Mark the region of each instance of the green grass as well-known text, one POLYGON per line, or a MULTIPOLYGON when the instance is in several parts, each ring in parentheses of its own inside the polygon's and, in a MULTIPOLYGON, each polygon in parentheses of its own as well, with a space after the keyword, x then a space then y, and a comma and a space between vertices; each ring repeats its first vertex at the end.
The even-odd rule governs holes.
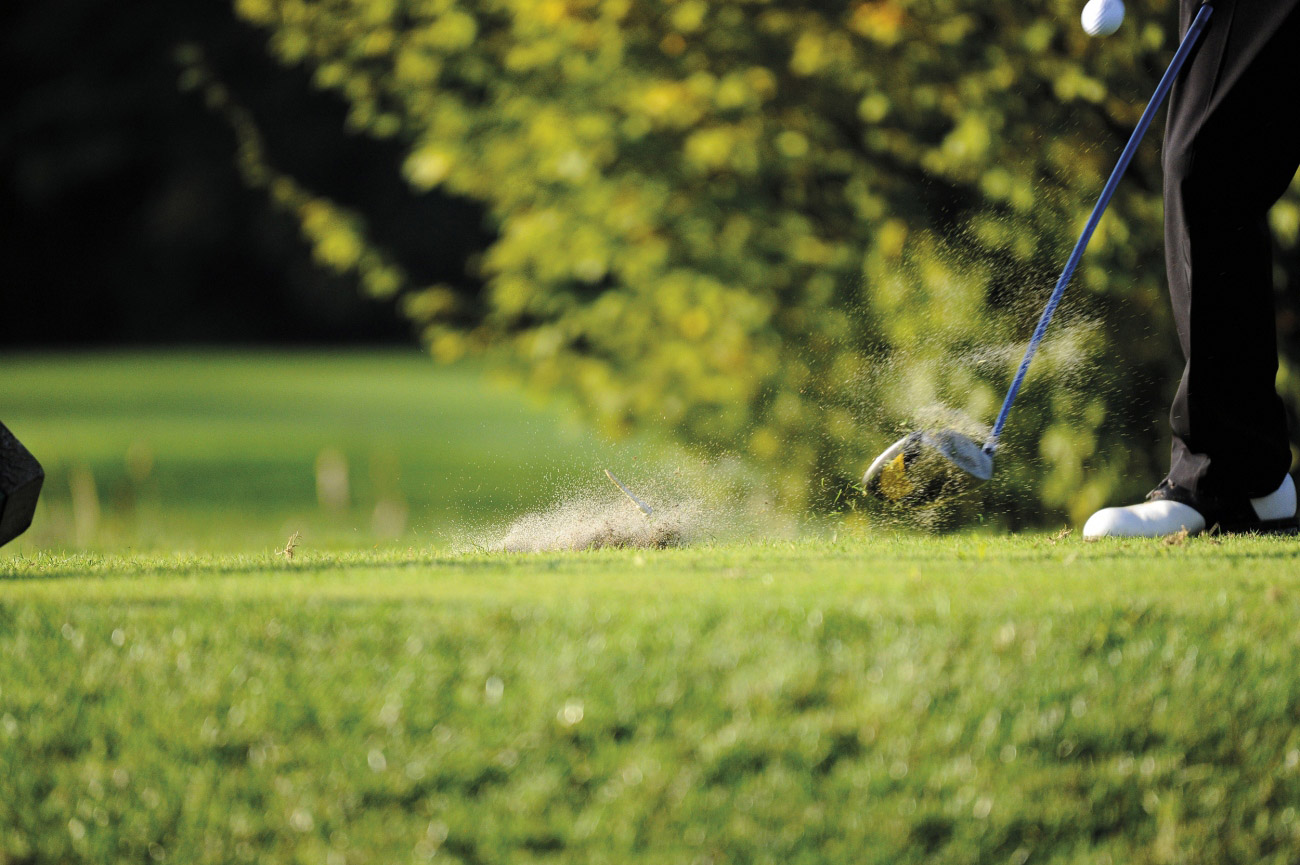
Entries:
POLYGON ((0 552, 0 863, 663 863, 1294 863, 1300 859, 1300 542, 1239 537, 1084 544, 1075 537, 912 536, 842 529, 799 541, 714 544, 690 549, 530 555, 448 553, 457 525, 525 510, 610 460, 656 457, 648 448, 614 448, 483 383, 471 369, 437 370, 418 357, 301 355, 107 355, 7 358, 0 393, 3 419, 51 468, 48 492, 32 534, 0 552), (322 448, 343 451, 352 469, 351 505, 336 513, 318 504, 314 464, 322 448), (398 494, 409 509, 408 528, 386 540, 370 526, 375 503, 398 494), (274 554, 292 528, 306 536, 292 561, 274 554))
POLYGON ((1036 536, 1003 539, 902 537, 535 556, 307 552, 290 563, 271 556, 18 556, 0 567, 0 862, 408 862, 941 862, 1284 863, 1300 858, 1300 578, 1294 541, 1241 538, 1094 544, 1036 536))
POLYGON ((468 367, 440 369, 419 352, 317 353, 175 352, 11 356, 1 359, 0 418, 47 467, 47 483, 35 525, 16 548, 241 551, 282 546, 290 532, 301 531, 306 545, 334 548, 442 542, 465 527, 525 512, 554 497, 569 484, 599 476, 602 465, 630 465, 653 454, 637 443, 615 446, 583 430, 555 410, 540 410, 468 367), (317 461, 324 450, 342 454, 349 468, 349 495, 345 508, 324 507, 317 494, 317 461))

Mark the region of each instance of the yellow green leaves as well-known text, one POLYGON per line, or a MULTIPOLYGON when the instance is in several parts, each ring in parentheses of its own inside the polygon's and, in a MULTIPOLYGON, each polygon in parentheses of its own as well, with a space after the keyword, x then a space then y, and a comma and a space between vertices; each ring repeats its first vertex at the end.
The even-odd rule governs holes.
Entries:
POLYGON ((442 183, 448 177, 453 165, 453 157, 446 149, 434 144, 427 144, 412 151, 407 158, 404 168, 408 180, 416 187, 423 190, 428 190, 442 183))
POLYGON ((638 88, 627 110, 643 117, 655 126, 680 129, 688 127, 699 121, 707 112, 706 98, 711 95, 702 79, 696 78, 693 86, 691 81, 667 80, 654 81, 638 88))
POLYGON ((462 10, 453 10, 439 16, 424 30, 424 36, 430 48, 452 52, 467 49, 473 45, 478 34, 478 26, 474 17, 462 10))
MULTIPOLYGON (((928 401, 987 420, 1080 222, 1164 62, 1163 25, 1124 29, 1104 45, 1081 37, 1074 0, 1052 0, 1040 9, 1000 0, 973 5, 952 0, 858 0, 832 5, 763 0, 353 0, 337 3, 237 1, 238 15, 269 29, 280 57, 313 66, 317 83, 347 98, 354 128, 405 143, 401 171, 414 190, 472 197, 488 212, 497 237, 470 266, 477 289, 410 287, 346 211, 307 195, 292 199, 318 257, 334 268, 358 270, 375 293, 406 292, 403 304, 441 360, 485 348, 539 389, 567 391, 607 430, 659 426, 691 444, 743 454, 767 468, 791 499, 831 497, 928 401)), ((1158 154, 1153 142, 1139 155, 1065 309, 1064 322, 1118 318, 1116 302, 1134 303, 1160 323, 1158 154)), ((1132 446, 1085 409, 1098 396, 1029 381, 1008 446, 1046 459, 1056 478, 1046 496, 1052 506, 1077 508, 1067 489, 1087 467, 1132 446)), ((1074 352, 1086 362, 1104 349, 1125 358, 1109 401, 1136 400, 1128 415, 1149 426, 1164 412, 1153 388, 1129 385, 1167 377, 1173 362, 1154 343, 1084 328, 1074 352)), ((1134 22, 1172 16, 1169 0, 1135 0, 1134 22)), ((1009 479, 1007 502, 1032 501, 1033 471, 1009 479)), ((1279 229, 1294 228, 1296 210, 1282 208, 1273 217, 1279 229)))
POLYGON ((303 205, 299 213, 304 232, 312 242, 314 253, 320 261, 338 270, 350 270, 359 260, 365 245, 348 220, 342 218, 338 211, 324 202, 313 201, 303 205))
POLYGON ((758 140, 759 130, 753 125, 720 125, 697 130, 687 137, 684 144, 684 156, 688 166, 704 170, 727 170, 743 173, 753 173, 759 166, 758 140))
POLYGON ((898 42, 902 34, 905 17, 902 3, 891 0, 875 0, 875 2, 861 2, 854 7, 848 22, 850 28, 856 33, 884 45, 892 45, 898 42))
POLYGON ((394 74, 401 87, 427 87, 435 84, 443 67, 443 62, 438 54, 414 40, 409 40, 396 54, 394 69, 394 74))
POLYGON ((668 14, 668 20, 675 29, 685 34, 699 31, 703 26, 708 10, 708 4, 700 0, 683 0, 683 2, 677 3, 668 14))
POLYGON ((940 160, 934 164, 936 168, 944 169, 984 164, 992 142, 994 130, 991 129, 989 119, 975 114, 967 114, 961 118, 941 143, 939 151, 940 160))
POLYGON ((273 11, 275 5, 272 0, 235 0, 234 6, 237 14, 250 22, 258 24, 270 24, 275 18, 273 11))

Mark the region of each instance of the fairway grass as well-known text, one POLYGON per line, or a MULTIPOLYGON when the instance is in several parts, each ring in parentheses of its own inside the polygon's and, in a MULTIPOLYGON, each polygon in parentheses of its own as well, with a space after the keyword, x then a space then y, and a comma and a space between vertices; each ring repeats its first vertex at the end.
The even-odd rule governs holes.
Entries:
POLYGON ((557 407, 539 408, 509 388, 495 384, 475 365, 440 367, 415 349, 383 351, 151 351, 0 355, 0 418, 44 464, 48 476, 32 529, 0 554, 46 550, 245 552, 282 547, 292 532, 300 532, 305 547, 343 550, 385 545, 445 543, 484 523, 499 523, 552 502, 578 484, 606 482, 601 469, 643 467, 665 452, 636 441, 614 444, 584 428, 557 407))
POLYGON ((1300 861, 1300 544, 1291 539, 1236 538, 1082 543, 1075 538, 882 535, 849 539, 539 555, 449 554, 428 546, 368 553, 300 550, 299 555, 72 555, 35 551, 0 559, 0 862, 627 863, 1289 863, 1300 861))

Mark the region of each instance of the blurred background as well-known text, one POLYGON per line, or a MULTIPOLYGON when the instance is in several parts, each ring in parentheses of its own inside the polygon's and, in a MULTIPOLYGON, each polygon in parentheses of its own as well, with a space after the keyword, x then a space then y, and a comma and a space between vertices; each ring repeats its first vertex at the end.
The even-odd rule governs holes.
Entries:
POLYGON ((299 530, 307 547, 464 541, 468 532, 544 503, 593 466, 622 455, 561 410, 548 410, 487 381, 480 364, 439 370, 393 299, 367 293, 359 276, 322 265, 294 215, 240 177, 235 130, 199 93, 181 88, 181 48, 202 44, 204 56, 256 117, 271 159, 322 193, 359 209, 414 279, 476 287, 465 266, 492 238, 481 207, 438 191, 413 191, 400 175, 401 146, 348 132, 346 100, 312 86, 310 71, 277 63, 268 52, 267 34, 243 22, 226 3, 145 2, 8 4, 0 12, 0 62, 9 85, 0 122, 0 205, 9 228, 0 347, 0 416, 38 456, 48 472, 40 513, 30 533, 5 550, 11 555, 42 548, 265 548, 299 530))
MULTIPOLYGON (((19 547, 256 544, 305 526, 324 544, 446 540, 455 524, 504 518, 550 499, 603 464, 688 452, 744 462, 790 511, 862 516, 854 484, 867 460, 903 428, 937 418, 987 422, 1068 248, 1177 41, 1173 1, 1137 0, 1114 38, 1087 39, 1075 3, 860 0, 820 4, 643 0, 369 0, 350 4, 62 0, 0 9, 6 94, 0 121, 0 204, 9 227, 0 332, 0 417, 46 464, 50 474, 38 524, 19 547)), ((1157 126, 1100 229, 1017 411, 996 484, 975 508, 988 525, 1059 525, 1119 496, 1140 494, 1164 474, 1166 406, 1180 363, 1163 297, 1157 126)), ((1295 418, 1300 352, 1300 200, 1293 192, 1274 211, 1283 391, 1295 418)))
POLYGON ((147 0, 110 3, 7 4, 0 14, 1 61, 9 85, 0 133, 0 203, 9 226, 4 346, 11 348, 215 344, 414 345, 413 329, 388 302, 366 296, 355 278, 317 265, 294 217, 242 181, 236 161, 236 136, 227 118, 209 108, 201 94, 181 90, 178 53, 183 45, 202 44, 213 67, 256 115, 272 160, 323 193, 361 209, 418 280, 465 282, 465 260, 491 239, 479 208, 436 191, 416 193, 399 176, 400 146, 345 131, 347 105, 340 97, 313 87, 308 70, 278 64, 268 53, 267 34, 242 22, 227 3, 172 4, 147 0))

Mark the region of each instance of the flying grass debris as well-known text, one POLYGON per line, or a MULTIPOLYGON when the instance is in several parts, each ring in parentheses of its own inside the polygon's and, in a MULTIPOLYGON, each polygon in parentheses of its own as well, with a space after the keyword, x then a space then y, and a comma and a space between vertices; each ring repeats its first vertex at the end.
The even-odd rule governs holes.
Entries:
POLYGON ((600 484, 581 491, 545 510, 522 516, 506 528, 503 536, 483 545, 488 549, 510 552, 577 551, 613 548, 638 548, 659 549, 684 546, 715 535, 723 515, 714 507, 707 506, 693 488, 689 493, 681 489, 681 481, 676 476, 651 478, 648 482, 655 503, 654 508, 606 468, 603 473, 621 495, 600 484))
POLYGON ((650 506, 645 503, 641 500, 607 468, 603 470, 608 479, 619 489, 624 493, 627 497, 647 518, 651 517, 653 512, 650 506))
POLYGON ((289 538, 285 547, 277 552, 278 555, 284 558, 288 561, 294 558, 296 548, 298 545, 301 537, 299 532, 295 531, 289 538))

